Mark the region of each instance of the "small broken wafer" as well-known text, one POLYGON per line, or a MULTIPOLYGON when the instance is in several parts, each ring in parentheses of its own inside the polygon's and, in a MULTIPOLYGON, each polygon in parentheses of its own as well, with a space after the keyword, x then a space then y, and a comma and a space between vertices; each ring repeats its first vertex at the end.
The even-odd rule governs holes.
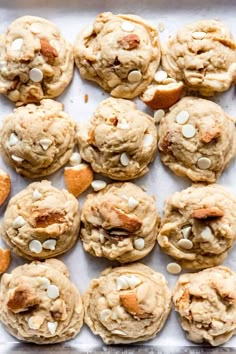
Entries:
POLYGON ((10 263, 11 257, 10 250, 5 250, 0 248, 0 274, 4 273, 7 269, 10 263))
POLYGON ((194 210, 191 214, 191 217, 198 219, 204 219, 208 218, 223 217, 224 215, 224 211, 216 207, 211 207, 207 208, 202 208, 194 210))
POLYGON ((66 167, 64 171, 64 176, 67 187, 69 192, 73 194, 76 198, 77 197, 85 191, 91 184, 93 180, 93 172, 89 165, 87 164, 82 163, 73 167, 66 167))
POLYGON ((130 293, 132 292, 119 295, 121 304, 125 309, 127 312, 140 318, 150 317, 149 316, 151 315, 146 313, 145 312, 140 306, 138 302, 138 299, 135 293, 134 292, 130 293))
POLYGON ((11 181, 10 177, 7 173, 2 170, 0 170, 0 206, 4 203, 8 196, 10 192, 11 188, 11 181))

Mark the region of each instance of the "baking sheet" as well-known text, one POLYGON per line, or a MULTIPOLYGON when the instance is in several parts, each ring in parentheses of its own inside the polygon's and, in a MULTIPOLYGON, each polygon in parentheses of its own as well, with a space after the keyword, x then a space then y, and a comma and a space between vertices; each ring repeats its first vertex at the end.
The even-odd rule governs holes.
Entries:
MULTIPOLYGON (((92 22, 97 14, 104 11, 110 11, 114 13, 129 13, 140 15, 157 27, 160 22, 164 24, 164 30, 160 35, 162 41, 166 40, 170 35, 175 33, 178 28, 187 23, 200 19, 219 19, 226 22, 236 38, 236 25, 235 21, 236 7, 236 0, 226 1, 198 0, 169 1, 163 0, 144 1, 140 0, 130 1, 125 0, 107 1, 94 0, 90 1, 82 0, 78 1, 72 0, 30 1, 24 0, 11 1, 0 1, 0 33, 4 32, 8 26, 15 18, 26 15, 42 16, 56 23, 68 41, 73 42, 79 30, 85 25, 92 22)), ((66 111, 79 122, 89 120, 99 102, 109 96, 97 86, 81 80, 76 69, 73 81, 67 90, 57 100, 64 103, 66 111), (88 104, 83 101, 85 93, 89 96, 88 104)), ((184 178, 177 177, 162 165, 158 155, 150 168, 150 172, 144 177, 140 178, 135 181, 138 185, 146 187, 148 193, 156 195, 156 203, 159 211, 162 215, 164 200, 175 191, 183 189, 191 185, 190 181, 184 178)), ((91 279, 98 276, 102 270, 113 263, 107 260, 94 257, 83 251, 82 245, 79 240, 77 245, 64 256, 59 257, 69 268, 72 280, 83 294, 91 279)), ((152 340, 144 344, 151 350, 157 346, 167 353, 170 345, 182 352, 181 347, 195 348, 197 352, 201 348, 186 340, 184 333, 178 323, 176 313, 172 311, 163 330, 152 340)), ((105 351, 109 350, 98 337, 93 335, 85 325, 76 339, 61 345, 52 346, 48 352, 60 351, 60 347, 65 353, 69 348, 86 351, 92 348, 100 348, 105 351)), ((157 245, 152 252, 141 261, 154 269, 163 273, 168 280, 170 286, 172 289, 178 277, 168 274, 165 269, 171 258, 160 252, 157 245)), ((0 352, 3 353, 16 351, 21 352, 30 350, 31 346, 24 346, 6 332, 0 324, 0 352)), ((0 168, 8 171, 12 179, 12 186, 11 197, 33 182, 18 175, 10 168, 4 162, 0 156, 0 168)), ((217 96, 213 99, 218 103, 230 114, 236 116, 236 108, 234 102, 236 98, 236 91, 234 86, 226 93, 217 96)), ((218 182, 230 188, 236 194, 235 176, 236 168, 235 160, 224 173, 218 182)), ((3 97, 0 97, 0 121, 15 108, 13 104, 3 97)), ((47 179, 51 180, 55 187, 64 188, 63 168, 55 174, 47 179)), ((224 263, 236 271, 236 246, 224 263)), ((25 263, 25 260, 13 255, 9 272, 16 266, 25 263)), ((222 347, 236 347, 236 336, 222 347)), ((140 109, 152 114, 140 101, 136 100, 140 109)), ((2 218, 6 207, 6 203, 0 210, 2 218)), ((84 195, 78 199, 83 205, 84 195)), ((39 351, 39 347, 33 346, 35 350, 39 351)), ((0 247, 3 243, 0 239, 0 247)))

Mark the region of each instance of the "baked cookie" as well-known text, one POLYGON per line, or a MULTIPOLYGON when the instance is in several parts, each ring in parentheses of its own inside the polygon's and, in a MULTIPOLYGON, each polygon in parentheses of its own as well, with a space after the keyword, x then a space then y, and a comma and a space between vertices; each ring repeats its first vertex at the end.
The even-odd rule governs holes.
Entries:
POLYGON ((154 337, 163 327, 169 314, 171 307, 171 294, 166 281, 163 275, 140 263, 136 263, 126 266, 114 268, 109 268, 102 272, 100 278, 93 279, 83 297, 85 313, 85 322, 90 328, 94 334, 101 336, 102 340, 107 344, 131 343, 148 340, 154 337))
POLYGON ((11 274, 4 274, 1 279, 0 296, 0 320, 6 327, 10 334, 18 339, 39 344, 48 344, 62 342, 70 339, 76 336, 82 328, 84 312, 81 298, 78 290, 75 286, 69 279, 69 274, 65 265, 61 261, 54 259, 43 262, 37 261, 17 267, 13 270, 11 274))
POLYGON ((2 222, 1 233, 2 238, 6 242, 13 252, 29 260, 38 259, 44 259, 54 257, 67 251, 73 247, 78 237, 80 226, 80 218, 79 205, 77 199, 71 194, 65 190, 60 190, 52 186, 50 181, 34 182, 12 198, 8 205, 2 222))
POLYGON ((141 176, 148 172, 148 165, 155 157, 157 146, 157 134, 154 119, 148 115, 138 110, 135 104, 131 101, 122 99, 108 98, 100 103, 97 108, 92 119, 89 123, 83 123, 79 125, 78 132, 78 141, 81 158, 91 164, 93 170, 96 172, 116 180, 130 180, 141 176))
POLYGON ((3 126, 0 132, 0 145, 1 151, 6 162, 10 165, 20 174, 30 178, 36 178, 49 175, 56 171, 68 161, 72 154, 75 143, 76 133, 76 123, 67 113, 63 111, 63 105, 50 99, 46 99, 41 101, 39 105, 31 104, 15 109, 13 113, 7 116, 3 122, 3 126))
POLYGON ((0 93, 4 94, 12 101, 16 102, 17 106, 30 102, 38 102, 44 98, 53 98, 59 96, 69 84, 72 78, 74 64, 73 49, 72 45, 63 38, 58 28, 51 22, 43 18, 30 16, 25 16, 17 19, 11 23, 6 32, 0 36, 0 93))
POLYGON ((230 86, 236 79, 236 44, 232 35, 224 23, 214 20, 201 20, 185 26, 178 31, 176 35, 171 38, 162 48, 162 66, 169 76, 179 81, 184 81, 185 85, 190 89, 196 91, 205 96, 212 96, 214 93, 228 90, 230 86))
POLYGON ((149 196, 139 187, 132 183, 117 183, 111 184, 97 193, 89 194, 83 206, 81 216, 82 225, 81 228, 81 237, 83 244, 85 250, 95 256, 101 257, 105 257, 111 260, 117 260, 122 263, 127 263, 135 261, 144 257, 152 250, 156 242, 156 238, 160 221, 159 215, 155 206, 155 201, 153 197, 149 196))
POLYGON ((207 269, 197 273, 181 275, 173 291, 173 299, 175 310, 179 313, 181 326, 187 333, 187 338, 196 343, 201 343, 205 341, 209 343, 213 346, 218 346, 228 341, 236 332, 236 275, 231 269, 221 266, 207 269))
POLYGON ((169 113, 165 115, 165 118, 161 120, 158 132, 159 138, 158 146, 161 153, 161 161, 170 168, 176 175, 189 177, 194 182, 200 181, 210 183, 214 183, 235 155, 236 151, 236 133, 234 120, 225 113, 220 106, 211 101, 195 97, 184 97, 175 105, 171 108, 169 113))
POLYGON ((114 15, 109 12, 98 14, 93 24, 85 27, 77 37, 74 48, 75 61, 82 77, 88 80, 94 81, 113 96, 121 98, 133 98, 141 94, 151 81, 159 65, 161 53, 158 34, 157 30, 146 22, 140 17, 132 15, 114 15))
POLYGON ((184 268, 196 270, 211 267, 219 264, 223 262, 232 246, 236 235, 236 198, 232 196, 230 192, 220 185, 213 184, 208 186, 200 185, 195 185, 180 192, 177 192, 168 199, 165 205, 164 215, 162 219, 158 240, 159 244, 164 252, 176 259, 184 268))

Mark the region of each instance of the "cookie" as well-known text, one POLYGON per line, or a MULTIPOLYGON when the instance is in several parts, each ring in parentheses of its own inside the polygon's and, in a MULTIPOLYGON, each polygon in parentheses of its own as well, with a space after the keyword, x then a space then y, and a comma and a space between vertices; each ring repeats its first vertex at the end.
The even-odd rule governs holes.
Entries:
POLYGON ((139 187, 132 183, 116 183, 110 184, 99 192, 88 195, 82 209, 81 216, 82 225, 81 228, 81 238, 85 250, 95 256, 100 257, 105 257, 111 260, 117 260, 122 263, 127 263, 135 261, 144 257, 152 250, 155 244, 160 220, 155 204, 154 198, 148 195, 139 187))
POLYGON ((15 169, 20 174, 32 179, 46 176, 51 174, 67 163, 72 154, 75 143, 76 133, 76 123, 67 113, 63 111, 63 105, 50 99, 46 99, 41 101, 39 105, 31 104, 18 108, 4 119, 2 128, 0 132, 0 148, 5 161, 15 169))
POLYGON ((151 81, 159 65, 161 52, 160 48, 158 32, 155 28, 146 22, 140 17, 132 15, 114 15, 109 12, 98 14, 93 24, 86 27, 79 34, 75 43, 74 50, 75 61, 82 77, 95 82, 114 97, 123 98, 133 98, 141 94, 151 81))
POLYGON ((78 237, 80 226, 80 218, 79 205, 77 199, 71 194, 65 190, 60 190, 52 186, 51 182, 45 181, 33 183, 17 194, 11 199, 8 205, 2 222, 1 233, 2 238, 6 242, 13 252, 29 260, 51 258, 66 252, 73 247, 78 237))
POLYGON ((155 157, 157 146, 157 134, 154 119, 146 114, 138 110, 135 104, 131 101, 122 99, 108 98, 100 103, 97 108, 92 119, 89 123, 80 123, 78 130, 78 141, 81 158, 91 164, 92 169, 96 172, 116 180, 130 180, 141 176, 148 172, 148 165, 155 157))
POLYGON ((19 18, 12 22, 5 33, 0 36, 0 93, 4 94, 12 101, 19 105, 25 104, 31 102, 38 102, 44 98, 53 98, 59 96, 69 84, 72 78, 74 65, 73 48, 71 44, 64 39, 59 30, 53 23, 43 18, 30 16, 25 16, 19 18))
POLYGON ((180 317, 180 323, 184 331, 187 331, 187 338, 193 342, 197 343, 208 342, 213 346, 217 346, 227 342, 236 332, 236 275, 231 269, 221 266, 211 268, 192 274, 185 274, 181 275, 173 291, 173 298, 174 306, 180 317))
POLYGON ((189 90, 197 91, 204 96, 211 96, 218 92, 222 92, 228 90, 232 83, 236 81, 236 44, 234 39, 228 28, 222 22, 214 20, 201 20, 185 26, 178 31, 176 35, 171 38, 162 48, 162 66, 169 76, 179 81, 183 81, 189 90))
POLYGON ((70 280, 66 266, 61 261, 54 259, 43 262, 35 261, 29 264, 25 264, 14 269, 11 274, 4 274, 1 279, 0 298, 0 319, 10 334, 19 339, 29 342, 40 344, 48 344, 62 342, 70 339, 76 336, 79 332, 82 326, 84 312, 81 298, 78 290, 70 280))
POLYGON ((93 279, 83 297, 85 313, 85 322, 90 328, 95 335, 99 335, 106 344, 132 343, 151 339, 161 330, 165 323, 171 308, 171 294, 166 281, 163 275, 140 263, 133 263, 135 264, 114 268, 109 268, 102 272, 98 279, 93 279))
POLYGON ((179 192, 174 193, 166 202, 163 216, 158 237, 158 241, 163 251, 178 261, 182 267, 194 270, 215 266, 223 262, 232 246, 236 237, 236 198, 232 195, 230 191, 219 185, 214 184, 209 186, 199 185, 195 185, 179 192))
POLYGON ((234 120, 225 113, 220 106, 211 101, 195 97, 184 97, 175 105, 171 108, 169 113, 161 120, 158 132, 159 138, 158 146, 161 153, 161 160, 166 165, 177 175, 182 176, 186 176, 195 182, 199 181, 210 183, 215 182, 229 163, 235 157, 236 149, 236 138, 234 120))

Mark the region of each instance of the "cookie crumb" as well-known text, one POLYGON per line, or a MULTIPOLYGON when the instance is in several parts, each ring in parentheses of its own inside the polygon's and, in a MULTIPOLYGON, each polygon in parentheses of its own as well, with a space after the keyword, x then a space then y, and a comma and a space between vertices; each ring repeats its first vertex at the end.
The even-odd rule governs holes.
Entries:
POLYGON ((159 22, 158 25, 158 29, 161 33, 162 32, 165 30, 165 26, 163 22, 159 22))
POLYGON ((84 97, 84 103, 88 103, 89 96, 87 95, 89 94, 85 94, 84 97))

